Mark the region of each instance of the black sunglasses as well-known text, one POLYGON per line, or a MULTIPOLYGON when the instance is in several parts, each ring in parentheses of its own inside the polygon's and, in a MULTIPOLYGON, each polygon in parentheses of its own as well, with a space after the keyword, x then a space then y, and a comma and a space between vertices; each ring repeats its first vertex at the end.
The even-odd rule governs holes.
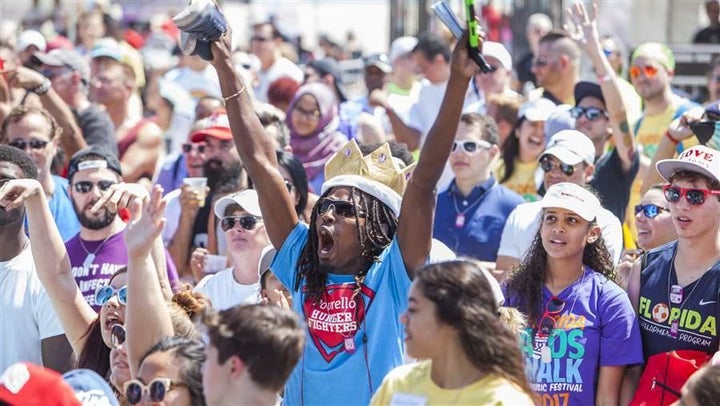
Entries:
POLYGON ((665 211, 669 211, 669 209, 653 204, 637 204, 634 209, 636 215, 642 212, 646 218, 652 219, 658 216, 660 212, 665 211))
POLYGON ((324 198, 319 202, 319 206, 318 213, 321 215, 325 214, 332 207, 335 214, 348 218, 352 218, 357 215, 360 217, 364 216, 363 212, 357 209, 356 205, 354 203, 346 201, 329 199, 330 198, 324 198))
POLYGON ((108 180, 103 180, 96 183, 89 181, 79 181, 74 184, 74 188, 77 193, 83 193, 83 194, 91 192, 96 184, 100 191, 106 191, 113 185, 117 182, 108 180))
POLYGON ((540 165, 541 169, 546 173, 553 171, 557 166, 565 176, 571 176, 574 174, 575 168, 574 166, 560 162, 555 165, 550 159, 546 158, 541 160, 540 165))
POLYGON ((245 216, 234 216, 224 217, 221 221, 221 227, 223 231, 227 231, 235 227, 236 222, 239 222, 240 226, 244 229, 249 231, 254 229, 256 225, 260 220, 260 219, 254 216, 249 215, 245 216))
POLYGON ((121 345, 126 341, 126 330, 122 324, 114 324, 111 330, 111 344, 114 349, 121 345))
POLYGON ((687 202, 693 205, 702 205, 706 200, 708 195, 720 196, 720 190, 698 189, 693 188, 689 189, 670 185, 665 185, 663 188, 664 195, 666 200, 671 203, 678 203, 684 195, 687 201, 687 202))
POLYGON ((23 140, 15 140, 8 143, 9 146, 22 150, 25 150, 28 145, 32 148, 30 149, 39 150, 45 148, 49 141, 35 140, 31 140, 27 141, 23 140))
POLYGON ((577 119, 584 115, 589 121, 594 121, 598 119, 602 116, 608 118, 609 116, 607 112, 598 108, 594 107, 579 107, 579 106, 571 109, 569 112, 572 118, 577 119))
POLYGON ((193 151, 193 150, 197 150, 197 153, 201 154, 205 152, 205 144, 204 144, 183 143, 182 148, 183 153, 189 153, 193 151))

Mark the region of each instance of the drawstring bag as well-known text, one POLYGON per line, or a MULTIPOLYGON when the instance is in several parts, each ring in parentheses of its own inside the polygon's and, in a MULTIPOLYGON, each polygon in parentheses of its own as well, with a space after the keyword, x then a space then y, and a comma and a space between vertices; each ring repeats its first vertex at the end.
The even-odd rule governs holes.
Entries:
POLYGON ((653 355, 649 357, 630 406, 667 406, 678 400, 681 396, 680 392, 682 387, 691 375, 710 360, 711 356, 705 352, 694 350, 678 350, 653 355))

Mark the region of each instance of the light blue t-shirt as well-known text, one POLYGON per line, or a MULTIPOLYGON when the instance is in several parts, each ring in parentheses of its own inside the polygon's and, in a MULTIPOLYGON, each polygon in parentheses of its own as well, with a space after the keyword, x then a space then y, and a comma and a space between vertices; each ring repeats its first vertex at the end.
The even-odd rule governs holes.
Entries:
POLYGON ((74 209, 73 204, 68 189, 68 180, 56 175, 52 175, 55 183, 55 190, 52 197, 49 200, 49 205, 50 211, 56 223, 64 242, 75 236, 80 230, 80 224, 74 209))
POLYGON ((381 254, 379 262, 372 265, 361 287, 361 294, 353 300, 355 283, 352 275, 328 274, 324 298, 318 303, 307 300, 304 292, 305 280, 298 291, 294 290, 297 262, 309 236, 308 226, 300 222, 289 235, 275 257, 271 270, 292 293, 294 310, 301 315, 307 325, 305 346, 303 356, 289 378, 285 388, 284 404, 368 405, 372 395, 379 387, 384 377, 391 369, 402 364, 404 351, 403 329, 398 317, 406 307, 406 301, 411 281, 408 277, 396 238, 381 254))

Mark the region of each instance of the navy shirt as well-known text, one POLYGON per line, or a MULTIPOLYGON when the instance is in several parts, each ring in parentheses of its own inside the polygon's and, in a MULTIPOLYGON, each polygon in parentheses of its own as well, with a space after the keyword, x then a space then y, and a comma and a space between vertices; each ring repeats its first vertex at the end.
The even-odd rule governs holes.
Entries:
POLYGON ((503 229, 508 216, 517 205, 525 202, 519 194, 497 183, 492 175, 488 180, 474 188, 469 196, 462 196, 458 191, 454 179, 448 189, 438 196, 435 214, 433 237, 443 242, 459 256, 470 257, 485 261, 495 261, 503 229), (464 221, 457 221, 460 214, 464 217, 464 221))

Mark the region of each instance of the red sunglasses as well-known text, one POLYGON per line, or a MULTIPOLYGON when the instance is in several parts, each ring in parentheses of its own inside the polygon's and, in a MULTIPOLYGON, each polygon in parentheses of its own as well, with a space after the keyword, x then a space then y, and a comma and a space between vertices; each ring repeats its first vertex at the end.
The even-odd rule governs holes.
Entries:
POLYGON ((641 67, 634 65, 630 67, 629 72, 631 78, 634 79, 640 76, 641 73, 644 73, 645 76, 652 79, 656 76, 658 72, 658 68, 651 65, 648 65, 641 67))

